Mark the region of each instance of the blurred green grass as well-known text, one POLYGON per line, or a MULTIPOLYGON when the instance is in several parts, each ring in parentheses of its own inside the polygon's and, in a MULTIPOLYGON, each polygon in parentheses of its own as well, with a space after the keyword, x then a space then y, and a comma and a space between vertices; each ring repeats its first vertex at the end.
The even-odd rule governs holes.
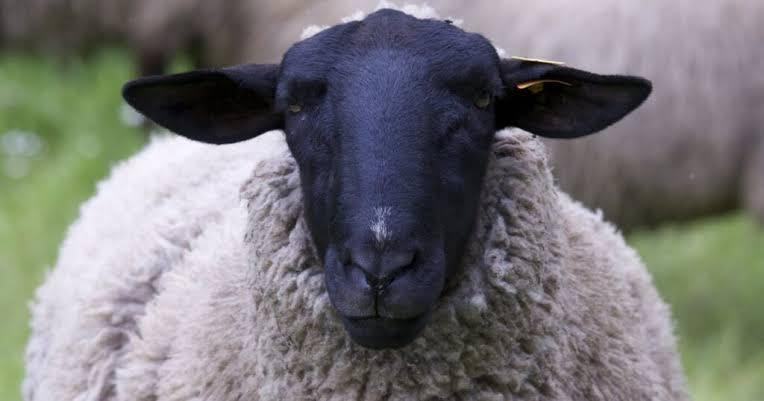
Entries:
POLYGON ((62 65, 52 61, 21 55, 0 54, 0 314, 2 321, 0 340, 0 400, 14 401, 20 398, 19 388, 22 376, 23 349, 28 332, 28 302, 34 290, 54 261, 58 245, 68 224, 75 218, 80 203, 94 192, 94 182, 107 173, 110 165, 136 151, 143 141, 143 133, 134 128, 129 128, 120 122, 120 85, 131 76, 131 63, 124 53, 113 50, 99 53, 93 60, 62 65), (7 154, 15 149, 28 155, 7 154))
MULTIPOLYGON (((79 204, 94 192, 94 182, 106 174, 112 164, 138 150, 145 139, 139 129, 127 127, 120 120, 121 101, 119 95, 120 85, 132 75, 132 64, 124 51, 105 50, 86 62, 75 62, 64 66, 53 61, 20 54, 0 54, 0 317, 0 400, 20 400, 20 383, 23 376, 23 351, 28 331, 28 301, 55 259, 57 248, 69 223, 76 217, 79 204)), ((741 212, 691 223, 634 233, 629 239, 647 263, 664 298, 672 304, 684 363, 693 396, 696 401, 764 401, 764 314, 759 307, 764 288, 764 232, 741 212)))
POLYGON ((673 307, 684 365, 687 372, 692 392, 696 401, 719 400, 764 401, 764 312, 761 308, 761 301, 764 294, 764 229, 743 213, 736 214, 704 219, 697 222, 665 227, 656 231, 643 231, 630 236, 629 241, 638 251, 654 276, 654 281, 663 297, 673 307))

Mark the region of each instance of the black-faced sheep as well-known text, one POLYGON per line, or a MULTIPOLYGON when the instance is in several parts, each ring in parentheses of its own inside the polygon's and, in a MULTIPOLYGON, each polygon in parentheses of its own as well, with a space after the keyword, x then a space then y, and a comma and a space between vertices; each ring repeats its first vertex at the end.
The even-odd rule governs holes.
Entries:
POLYGON ((646 270, 612 227, 555 189, 541 144, 529 134, 494 131, 518 126, 541 136, 569 138, 591 134, 621 119, 649 96, 650 82, 635 77, 598 75, 549 63, 500 58, 488 40, 440 20, 422 20, 394 10, 381 10, 360 21, 337 25, 293 46, 279 65, 247 65, 135 80, 124 87, 125 99, 155 122, 193 140, 230 146, 208 147, 176 138, 161 139, 121 167, 99 189, 69 233, 56 268, 37 294, 25 385, 26 400, 74 399, 135 400, 345 399, 686 400, 667 309, 654 290, 646 270))

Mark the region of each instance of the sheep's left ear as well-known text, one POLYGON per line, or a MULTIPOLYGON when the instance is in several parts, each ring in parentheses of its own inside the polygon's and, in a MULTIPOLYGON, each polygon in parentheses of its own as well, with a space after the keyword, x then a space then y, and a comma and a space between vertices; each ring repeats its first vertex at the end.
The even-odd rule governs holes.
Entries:
POLYGON ((248 64, 217 69, 201 70, 177 74, 141 78, 128 82, 123 88, 123 96, 130 105, 156 123, 178 134, 194 140, 215 144, 232 143, 249 139, 267 131, 283 128, 283 116, 274 109, 274 100, 279 66, 271 64, 248 64))
POLYGON ((645 79, 631 76, 599 75, 563 66, 558 63, 524 59, 503 59, 501 63, 501 74, 505 89, 503 97, 497 100, 496 115, 497 128, 517 127, 538 135, 551 138, 573 138, 587 135, 597 132, 618 121, 639 106, 651 93, 651 83, 645 79))

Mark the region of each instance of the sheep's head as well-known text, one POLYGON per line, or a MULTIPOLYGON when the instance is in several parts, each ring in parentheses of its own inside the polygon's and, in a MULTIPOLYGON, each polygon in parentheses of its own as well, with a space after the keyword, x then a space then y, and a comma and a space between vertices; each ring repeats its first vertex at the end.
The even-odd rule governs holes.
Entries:
POLYGON ((317 251, 324 264, 327 291, 350 336, 361 345, 373 348, 402 347, 421 332, 447 281, 458 270, 475 218, 490 145, 496 130, 512 125, 546 137, 573 138, 599 131, 636 108, 650 93, 650 83, 640 78, 596 75, 551 63, 520 59, 501 59, 487 39, 439 20, 420 20, 397 11, 381 10, 360 21, 337 25, 292 46, 279 65, 248 65, 139 79, 126 84, 123 94, 130 104, 157 123, 181 135, 206 143, 221 144, 247 140, 269 130, 284 129, 288 145, 300 168, 306 218, 317 251))

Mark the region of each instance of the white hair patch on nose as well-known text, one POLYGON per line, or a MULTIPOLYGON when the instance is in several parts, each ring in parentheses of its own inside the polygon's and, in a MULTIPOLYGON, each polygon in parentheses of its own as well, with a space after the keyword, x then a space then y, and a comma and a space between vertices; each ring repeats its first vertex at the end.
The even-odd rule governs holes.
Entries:
POLYGON ((389 207, 378 207, 374 209, 374 217, 370 225, 370 229, 374 236, 376 244, 380 249, 390 239, 392 232, 388 229, 386 219, 390 216, 392 209, 389 207))

